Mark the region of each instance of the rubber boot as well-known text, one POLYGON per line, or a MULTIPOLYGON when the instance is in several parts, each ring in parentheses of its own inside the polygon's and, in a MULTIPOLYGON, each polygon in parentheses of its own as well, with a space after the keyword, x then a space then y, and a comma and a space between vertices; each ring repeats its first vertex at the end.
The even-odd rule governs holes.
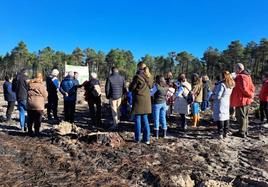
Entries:
POLYGON ((163 137, 164 139, 167 138, 167 129, 162 130, 165 131, 163 133, 163 137))

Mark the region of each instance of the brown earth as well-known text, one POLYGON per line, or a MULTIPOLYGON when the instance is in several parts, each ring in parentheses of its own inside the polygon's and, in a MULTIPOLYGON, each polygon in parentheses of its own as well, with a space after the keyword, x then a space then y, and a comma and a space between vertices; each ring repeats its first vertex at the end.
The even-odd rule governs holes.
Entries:
MULTIPOLYGON (((83 102, 83 93, 80 92, 75 125, 63 122, 57 125, 52 121, 43 120, 41 137, 31 137, 19 130, 18 115, 18 110, 14 115, 15 119, 8 123, 1 121, 0 126, 0 186, 188 186, 207 186, 211 187, 218 186, 255 186, 268 187, 268 125, 258 125, 253 123, 253 116, 251 116, 250 132, 249 138, 243 139, 234 136, 230 136, 223 141, 216 138, 216 127, 206 119, 208 114, 203 115, 202 125, 195 129, 189 129, 184 133, 176 126, 177 120, 173 115, 169 120, 169 133, 168 139, 161 139, 157 141, 152 137, 151 145, 133 143, 133 135, 134 127, 133 122, 122 122, 117 132, 109 132, 109 122, 111 118, 108 106, 104 99, 103 116, 104 125, 100 128, 88 123, 89 119, 87 105, 83 102)), ((0 114, 4 116, 6 104, 1 93, 0 98, 0 114)), ((232 131, 237 131, 237 124, 232 121, 232 131)), ((62 114, 62 104, 58 111, 62 114)))

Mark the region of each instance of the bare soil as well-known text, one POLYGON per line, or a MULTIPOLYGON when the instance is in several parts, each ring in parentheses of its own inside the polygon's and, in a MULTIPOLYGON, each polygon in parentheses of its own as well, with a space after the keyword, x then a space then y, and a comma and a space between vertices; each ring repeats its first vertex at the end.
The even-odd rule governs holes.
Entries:
MULTIPOLYGON (((14 119, 9 123, 2 121, 0 125, 0 186, 255 186, 268 187, 268 126, 253 123, 254 117, 252 110, 251 120, 248 138, 242 139, 231 135, 223 140, 217 140, 216 135, 216 126, 207 119, 209 114, 203 114, 203 121, 197 129, 189 128, 186 132, 182 132, 175 116, 170 116, 169 123, 168 139, 161 138, 157 141, 153 136, 150 146, 143 143, 137 143, 133 142, 134 123, 127 121, 120 123, 119 129, 115 132, 109 132, 111 118, 107 102, 104 98, 103 111, 103 126, 96 126, 90 122, 87 105, 83 100, 83 93, 80 93, 76 113, 76 120, 71 133, 59 135, 55 129, 57 125, 52 121, 48 121, 44 118, 41 137, 31 137, 19 129, 18 111, 14 111, 14 119)), ((2 120, 5 113, 6 104, 1 93, 0 98, 0 113, 2 120)), ((231 122, 231 131, 235 132, 239 126, 235 122, 231 122)), ((59 113, 62 113, 62 102, 60 102, 59 113)))

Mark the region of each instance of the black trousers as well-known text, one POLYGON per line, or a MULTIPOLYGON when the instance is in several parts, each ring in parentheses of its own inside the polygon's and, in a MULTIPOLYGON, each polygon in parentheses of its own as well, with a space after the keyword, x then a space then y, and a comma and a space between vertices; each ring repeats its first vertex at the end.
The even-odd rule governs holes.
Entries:
POLYGON ((181 120, 181 127, 184 128, 185 128, 187 124, 186 123, 186 118, 185 114, 180 114, 181 120))
POLYGON ((261 122, 262 120, 263 122, 266 115, 266 119, 268 123, 268 102, 264 101, 260 101, 260 112, 261 122))
POLYGON ((99 124, 97 125, 101 124, 101 98, 99 97, 97 97, 93 99, 89 99, 88 102, 89 109, 91 121, 94 123, 99 124))
POLYGON ((48 118, 49 118, 53 117, 51 116, 51 112, 53 113, 54 119, 57 119, 58 118, 57 114, 58 106, 58 98, 56 98, 48 97, 47 113, 48 118))
POLYGON ((35 133, 39 133, 40 132, 40 128, 42 119, 43 111, 37 110, 28 110, 27 112, 28 116, 27 121, 28 132, 32 133, 33 132, 32 127, 34 123, 34 129, 35 133))
POLYGON ((227 132, 228 134, 229 124, 229 120, 225 120, 227 121, 218 121, 218 131, 219 135, 222 135, 226 136, 227 132))
POLYGON ((74 122, 75 109, 76 101, 64 101, 64 121, 66 121, 72 123, 74 122))
POLYGON ((6 116, 7 120, 10 120, 11 118, 12 113, 14 110, 15 105, 15 101, 8 101, 7 109, 6 112, 6 116))

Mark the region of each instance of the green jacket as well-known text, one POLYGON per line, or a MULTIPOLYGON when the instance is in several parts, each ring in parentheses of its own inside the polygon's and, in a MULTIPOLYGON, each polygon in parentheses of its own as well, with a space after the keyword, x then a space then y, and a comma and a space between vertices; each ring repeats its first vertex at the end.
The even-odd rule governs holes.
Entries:
POLYGON ((153 83, 153 79, 151 78, 147 78, 141 75, 137 74, 138 75, 135 75, 132 81, 129 86, 129 90, 132 92, 133 96, 132 114, 150 114, 152 111, 151 99, 150 94, 150 90, 152 87, 153 83))

